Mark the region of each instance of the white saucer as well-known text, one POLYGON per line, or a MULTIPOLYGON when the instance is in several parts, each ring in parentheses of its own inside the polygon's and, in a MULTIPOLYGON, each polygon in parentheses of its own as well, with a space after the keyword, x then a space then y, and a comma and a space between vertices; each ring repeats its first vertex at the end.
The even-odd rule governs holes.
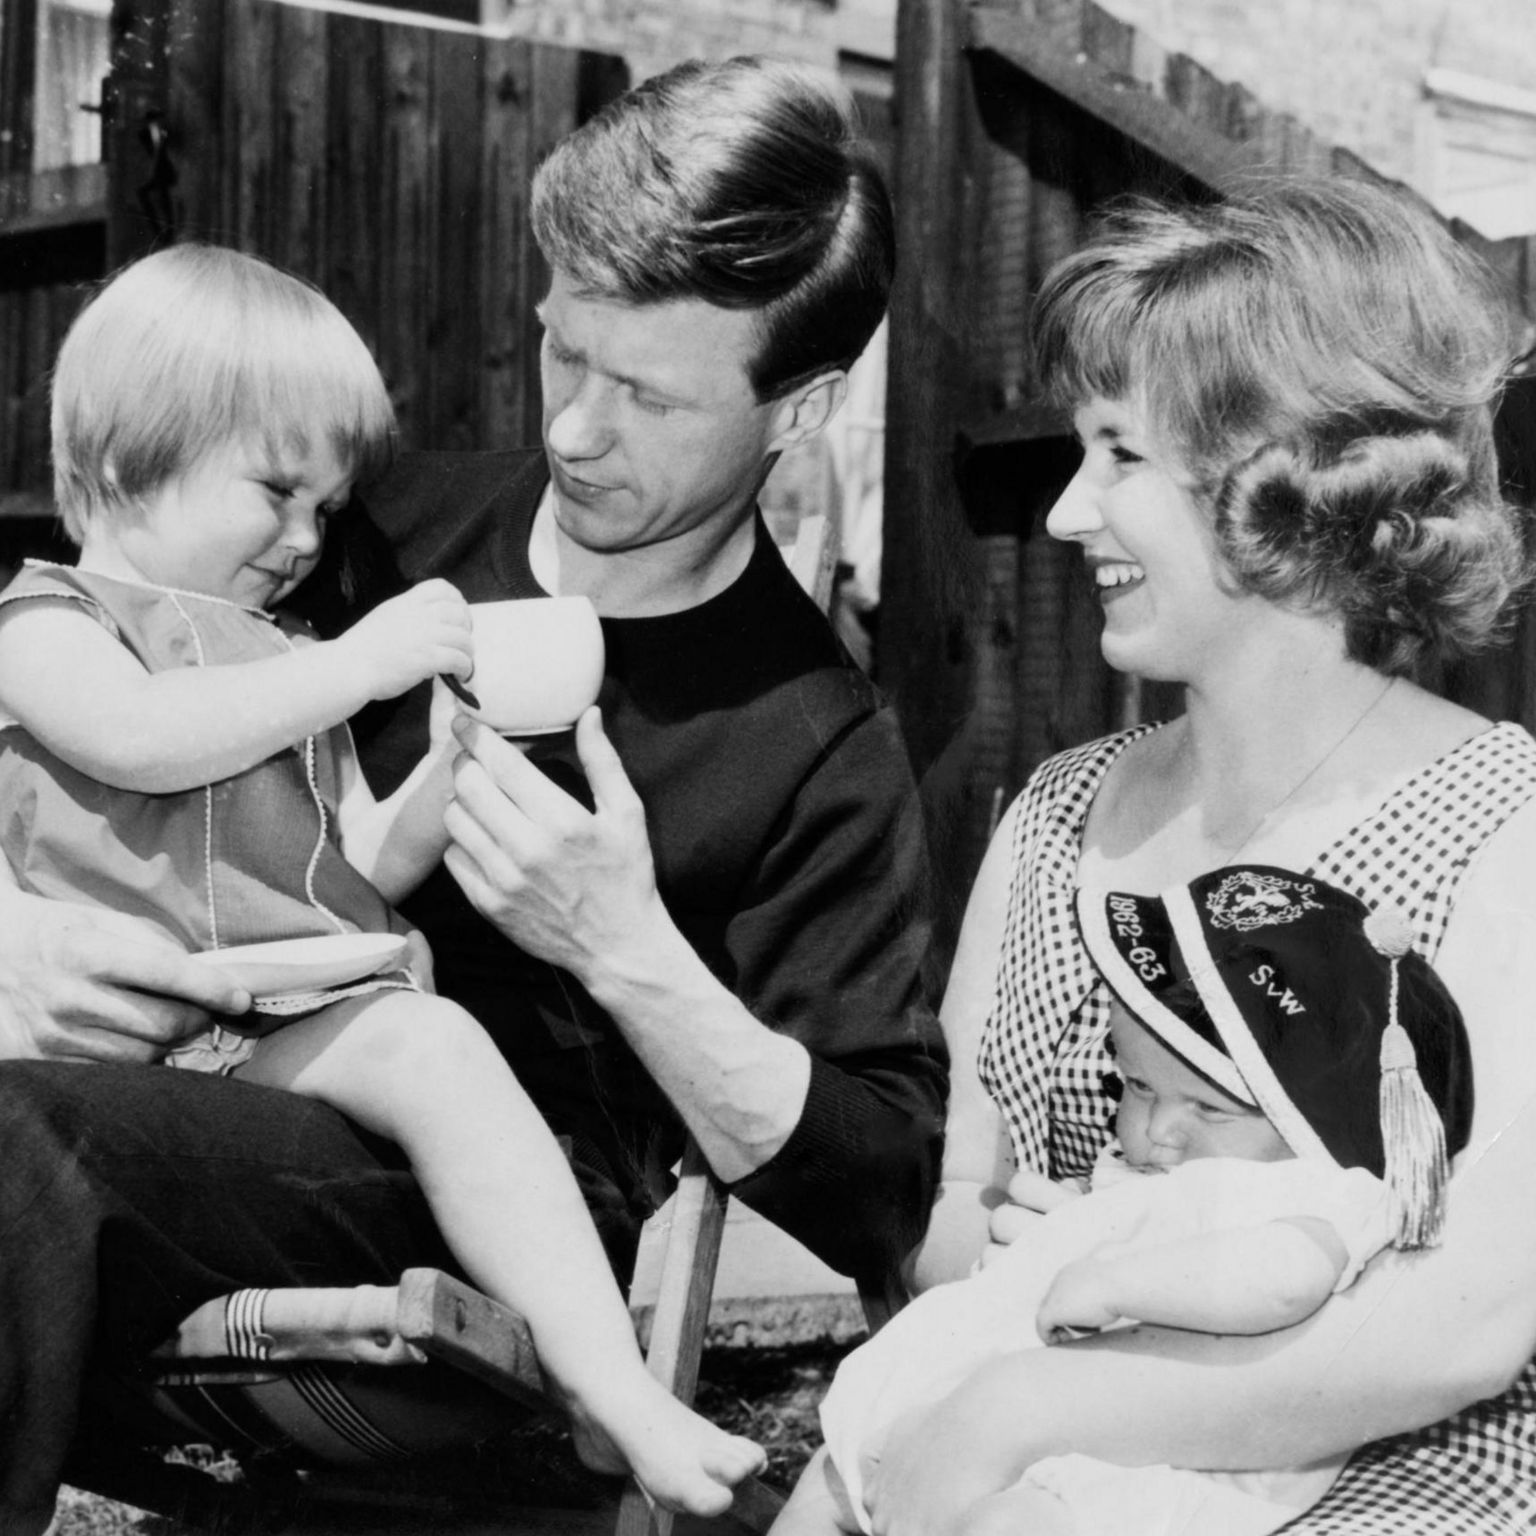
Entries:
POLYGON ((352 933, 320 936, 237 946, 195 954, 192 958, 217 968, 256 997, 313 991, 339 987, 397 965, 406 954, 407 938, 393 934, 352 933))
POLYGON ((463 712, 497 734, 513 741, 573 731, 575 727, 575 722, 537 727, 509 727, 496 725, 471 709, 466 707, 463 712))

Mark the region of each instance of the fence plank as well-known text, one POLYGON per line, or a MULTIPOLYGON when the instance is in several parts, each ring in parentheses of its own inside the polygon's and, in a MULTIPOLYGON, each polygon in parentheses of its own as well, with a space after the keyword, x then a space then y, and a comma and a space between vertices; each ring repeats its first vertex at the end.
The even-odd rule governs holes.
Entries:
MULTIPOLYGON (((622 64, 547 45, 481 38, 252 0, 118 0, 120 87, 133 87, 138 112, 163 103, 177 178, 168 223, 177 237, 210 240, 257 253, 314 281, 336 301, 372 347, 395 397, 406 446, 493 447, 536 441, 539 428, 535 304, 547 280, 529 233, 526 204, 533 167, 591 106, 623 87, 622 64)), ((0 290, 0 495, 39 486, 40 418, 25 381, 50 361, 62 327, 36 317, 73 310, 74 298, 28 298, 27 274, 14 272, 0 290)), ((144 174, 145 151, 124 133, 115 152, 119 171, 110 190, 123 254, 145 247, 145 229, 127 217, 144 174)), ((4 0, 7 24, 36 0, 4 0)), ((18 56, 13 35, 0 69, 14 72, 18 56)), ((82 275, 99 276, 101 256, 92 254, 82 275)))
POLYGON ((37 0, 0 0, 4 8, 3 22, 0 26, 0 175, 32 172, 35 128, 35 91, 38 14, 37 0))
POLYGON ((22 484, 45 490, 51 483, 49 414, 49 372, 57 340, 53 301, 55 290, 48 286, 23 291, 21 406, 18 443, 22 484))
POLYGON ((104 139, 109 172, 106 259, 109 270, 171 239, 173 207, 154 136, 168 129, 170 0, 118 0, 111 12, 111 69, 104 99, 110 112, 104 139))
POLYGON ((377 354, 380 346, 382 253, 387 242, 381 181, 384 156, 379 126, 385 90, 383 63, 383 29, 375 22, 334 14, 328 18, 325 45, 328 58, 327 129, 324 173, 326 217, 320 284, 377 354))
POLYGON ((327 98, 330 56, 325 46, 326 13, 288 5, 269 6, 274 20, 272 241, 271 256, 283 266, 318 279, 323 271, 327 216, 325 171, 328 124, 327 98))
POLYGON ((228 217, 226 236, 243 249, 269 256, 273 248, 274 171, 273 94, 276 69, 276 7, 253 0, 236 0, 228 6, 224 70, 227 86, 224 102, 222 147, 226 162, 224 199, 228 217))
POLYGON ((168 123, 171 133, 170 150, 177 174, 175 218, 179 238, 225 244, 230 239, 230 218, 222 172, 224 153, 223 125, 225 72, 224 62, 226 6, 201 0, 171 0, 171 35, 174 40, 168 63, 168 123))
POLYGON ((479 382, 482 354, 478 306, 473 300, 482 285, 497 282, 498 275, 484 268, 482 260, 482 180, 478 155, 467 152, 481 134, 483 75, 480 40, 458 34, 437 33, 431 44, 430 107, 436 151, 431 169, 433 198, 430 246, 432 309, 425 362, 429 404, 425 440, 438 449, 464 449, 479 446, 479 382))
MULTIPOLYGON (((577 126, 582 85, 582 55, 573 51, 536 48, 530 54, 528 129, 522 140, 523 159, 514 169, 516 181, 513 194, 526 211, 535 171, 560 140, 577 126)), ((528 383, 523 404, 521 442, 539 442, 541 427, 537 361, 542 334, 534 309, 548 287, 549 271, 536 246, 525 214, 527 260, 519 265, 513 298, 514 318, 519 334, 518 356, 528 383)))
POLYGON ((383 140, 379 337, 380 361, 393 387, 404 445, 422 447, 425 406, 422 362, 426 353, 426 319, 432 299, 430 288, 429 169, 434 147, 431 143, 428 107, 429 65, 426 37, 409 29, 390 27, 383 37, 383 140))
POLYGON ((40 506, 51 494, 48 379, 57 348, 87 294, 83 285, 57 284, 0 290, 0 497, 20 491, 36 498, 40 506))
POLYGON ((7 489, 20 488, 26 484, 19 461, 20 422, 24 389, 22 382, 20 330, 25 291, 0 289, 0 485, 7 489))
POLYGON ((484 116, 481 142, 483 282, 480 293, 481 364, 479 405, 483 440, 487 447, 507 448, 538 440, 537 391, 532 388, 537 348, 530 344, 529 326, 537 279, 535 253, 528 216, 529 166, 533 157, 529 103, 533 88, 532 49, 522 41, 498 40, 486 48, 482 94, 484 116))

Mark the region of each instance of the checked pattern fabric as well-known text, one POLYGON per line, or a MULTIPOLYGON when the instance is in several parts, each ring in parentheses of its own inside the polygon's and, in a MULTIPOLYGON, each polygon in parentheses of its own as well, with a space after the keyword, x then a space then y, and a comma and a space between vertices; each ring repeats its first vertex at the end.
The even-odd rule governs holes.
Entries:
POLYGON ((1086 1177, 1110 1136, 1115 1104, 1104 1092, 1103 1077, 1113 1067, 1106 1046, 1110 992, 1096 972, 1078 934, 1074 905, 1082 832, 1098 787, 1123 749, 1154 726, 1110 736, 1050 758, 1036 771, 1008 814, 1013 836, 1013 874, 1008 900, 1005 934, 992 1012, 985 1026, 979 1060, 980 1077, 1008 1123, 1018 1166, 1046 1170, 1052 1178, 1086 1177))
MULTIPOLYGON (((1008 813, 1014 869, 992 1013, 985 1027, 979 1061, 981 1078, 1008 1122, 1018 1163, 1060 1178, 1083 1175, 1110 1136, 1114 1109, 1102 1085, 1113 1066, 1106 1047, 1109 998, 1077 934, 1073 906, 1083 827, 1098 788, 1121 751, 1153 727, 1139 727, 1060 754, 1041 765, 1008 813)), ((1536 1532, 1536 1367, 1533 1361, 1510 1391, 1425 1430, 1375 1443, 1358 1452, 1324 1500, 1284 1528, 1287 1536, 1504 1536, 1536 1532)), ((1434 960, 1467 868, 1488 837, 1536 793, 1536 740, 1507 722, 1488 729, 1421 770, 1309 866, 1309 871, 1374 905, 1393 902, 1410 917, 1420 954, 1434 960)))

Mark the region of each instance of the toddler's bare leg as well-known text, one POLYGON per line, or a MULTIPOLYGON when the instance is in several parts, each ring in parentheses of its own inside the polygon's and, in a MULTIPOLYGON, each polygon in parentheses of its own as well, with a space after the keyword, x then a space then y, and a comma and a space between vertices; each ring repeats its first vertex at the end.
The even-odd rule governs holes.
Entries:
POLYGON ((786 1503, 773 1524, 769 1536, 837 1536, 841 1533, 858 1536, 860 1527, 850 1506, 842 1480, 824 1445, 810 1460, 786 1503))
POLYGON ((419 992, 385 992, 347 1000, 267 1036, 240 1078, 295 1091, 331 1104, 368 1129, 397 1142, 408 1156, 446 1240, 475 1284, 526 1317, 546 1371, 570 1398, 581 1450, 602 1471, 632 1470, 654 1498, 665 1506, 710 1515, 730 1506, 730 1487, 762 1466, 762 1452, 750 1442, 724 1433, 677 1402, 644 1368, 630 1318, 566 1159, 543 1120, 484 1031, 459 1006, 419 992))

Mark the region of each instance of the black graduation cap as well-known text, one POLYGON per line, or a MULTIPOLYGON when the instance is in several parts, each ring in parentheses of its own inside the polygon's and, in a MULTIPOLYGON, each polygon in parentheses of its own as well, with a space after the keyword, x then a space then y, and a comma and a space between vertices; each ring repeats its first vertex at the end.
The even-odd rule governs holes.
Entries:
POLYGON ((1157 897, 1120 892, 1079 892, 1078 918, 1092 959, 1131 1014, 1191 1068, 1238 1101, 1261 1110, 1296 1155, 1366 1168, 1385 1180, 1395 1204, 1397 1247, 1429 1247, 1439 1238, 1448 1158, 1467 1144, 1473 1103, 1470 1049, 1460 1011, 1433 969, 1411 948, 1412 929, 1398 908, 1372 910, 1357 898, 1317 878, 1268 865, 1219 868, 1157 897))

